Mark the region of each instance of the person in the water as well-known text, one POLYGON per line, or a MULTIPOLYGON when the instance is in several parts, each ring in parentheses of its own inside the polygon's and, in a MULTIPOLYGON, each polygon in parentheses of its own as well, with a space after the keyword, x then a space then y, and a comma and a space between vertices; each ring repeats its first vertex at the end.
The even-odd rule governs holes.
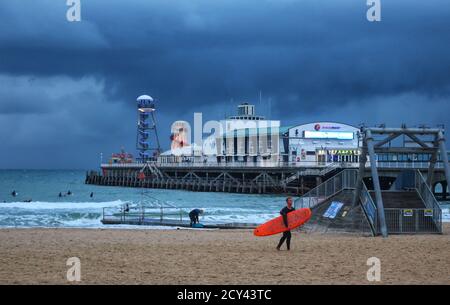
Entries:
POLYGON ((70 195, 68 196, 72 195, 72 192, 70 190, 68 190, 67 195, 70 195))
POLYGON ((94 194, 92 191, 90 194, 90 198, 93 198, 94 194))
POLYGON ((189 215, 190 219, 190 225, 191 227, 195 224, 199 223, 199 215, 203 214, 204 211, 201 209, 195 209, 191 211, 190 211, 189 215))
POLYGON ((16 197, 18 194, 14 189, 11 194, 13 197, 16 197))
MULTIPOLYGON (((288 228, 289 226, 288 221, 287 214, 295 210, 295 209, 292 205, 292 199, 293 198, 289 197, 286 200, 286 205, 280 212, 280 213, 283 217, 283 221, 285 226, 288 228)), ((290 250, 291 234, 290 230, 286 230, 288 231, 283 232, 283 234, 276 249, 279 251, 285 240, 287 246, 287 250, 290 250)))

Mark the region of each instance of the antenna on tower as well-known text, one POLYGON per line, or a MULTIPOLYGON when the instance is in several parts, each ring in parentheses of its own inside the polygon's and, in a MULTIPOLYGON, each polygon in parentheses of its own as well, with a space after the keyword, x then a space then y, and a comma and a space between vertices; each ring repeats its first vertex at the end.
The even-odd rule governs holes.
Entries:
POLYGON ((259 90, 259 102, 258 107, 259 109, 263 109, 262 104, 262 90, 259 90))
POLYGON ((271 100, 270 96, 268 100, 269 106, 269 116, 268 118, 270 121, 271 117, 271 100))

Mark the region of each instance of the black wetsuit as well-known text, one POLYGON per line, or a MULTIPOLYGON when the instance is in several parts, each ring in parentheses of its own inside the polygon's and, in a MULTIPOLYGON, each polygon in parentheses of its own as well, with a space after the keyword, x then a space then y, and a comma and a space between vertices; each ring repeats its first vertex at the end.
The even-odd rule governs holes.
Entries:
MULTIPOLYGON (((291 234, 290 230, 283 232, 283 234, 281 238, 277 247, 278 249, 281 247, 285 240, 286 240, 287 248, 289 251, 290 249, 291 234)), ((290 210, 286 205, 280 212, 280 213, 283 217, 283 221, 286 227, 288 227, 288 225, 287 214, 295 210, 296 209, 292 207, 290 210)))
POLYGON ((199 214, 202 212, 198 209, 196 209, 192 210, 189 214, 190 220, 190 226, 192 226, 194 224, 199 223, 199 214))

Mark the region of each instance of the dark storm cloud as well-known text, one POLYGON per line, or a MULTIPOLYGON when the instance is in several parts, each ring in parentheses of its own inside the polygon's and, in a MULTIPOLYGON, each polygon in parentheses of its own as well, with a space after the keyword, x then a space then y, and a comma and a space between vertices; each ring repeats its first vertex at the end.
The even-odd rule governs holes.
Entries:
POLYGON ((450 113, 450 40, 446 39, 450 25, 450 8, 444 0, 415 1, 382 1, 382 22, 372 23, 366 21, 366 0, 331 1, 259 0, 196 0, 150 1, 146 0, 118 1, 82 0, 82 23, 68 23, 65 18, 67 8, 64 0, 6 1, 0 3, 0 122, 2 141, 16 130, 15 140, 10 140, 10 150, 16 152, 15 166, 25 157, 24 150, 49 151, 60 151, 58 166, 93 166, 100 151, 111 151, 122 145, 132 148, 134 144, 134 100, 137 95, 147 92, 158 99, 158 115, 163 143, 167 144, 170 123, 177 119, 192 119, 192 111, 203 111, 206 119, 219 119, 232 110, 231 104, 246 100, 257 103, 260 89, 263 95, 263 105, 257 105, 266 114, 290 124, 322 119, 343 121, 354 124, 365 122, 371 124, 385 122, 391 124, 445 123, 450 127, 450 119, 442 113, 450 113), (33 128, 35 124, 48 127, 33 128))

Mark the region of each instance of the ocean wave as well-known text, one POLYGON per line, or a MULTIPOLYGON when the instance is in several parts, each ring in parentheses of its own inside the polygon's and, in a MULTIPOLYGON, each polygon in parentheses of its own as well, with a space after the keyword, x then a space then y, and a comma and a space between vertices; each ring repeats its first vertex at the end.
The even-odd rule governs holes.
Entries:
MULTIPOLYGON (((127 201, 119 200, 114 201, 94 202, 50 202, 40 201, 28 203, 20 202, 0 203, 0 226, 5 228, 14 227, 26 228, 29 227, 39 227, 52 228, 56 227, 79 228, 138 228, 145 229, 145 227, 139 226, 106 226, 101 223, 104 207, 112 207, 116 208, 124 204, 127 201)), ((200 221, 206 223, 263 223, 279 215, 277 206, 269 206, 261 207, 260 205, 254 208, 229 206, 231 207, 207 207, 203 204, 199 204, 205 209, 205 214, 200 217, 200 221)), ((173 208, 164 208, 165 219, 179 219, 179 209, 173 208)), ((450 222, 450 207, 446 205, 442 207, 442 218, 443 222, 450 222)), ((147 209, 148 217, 159 217, 160 209, 147 209)), ((188 219, 187 214, 190 208, 182 208, 184 221, 188 219)), ((156 229, 152 225, 150 228, 156 229)))
POLYGON ((32 210, 44 210, 67 209, 101 209, 107 207, 112 207, 119 206, 125 203, 125 201, 119 200, 114 201, 98 202, 47 202, 43 201, 23 202, 8 202, 0 203, 0 209, 5 208, 12 208, 32 210))

